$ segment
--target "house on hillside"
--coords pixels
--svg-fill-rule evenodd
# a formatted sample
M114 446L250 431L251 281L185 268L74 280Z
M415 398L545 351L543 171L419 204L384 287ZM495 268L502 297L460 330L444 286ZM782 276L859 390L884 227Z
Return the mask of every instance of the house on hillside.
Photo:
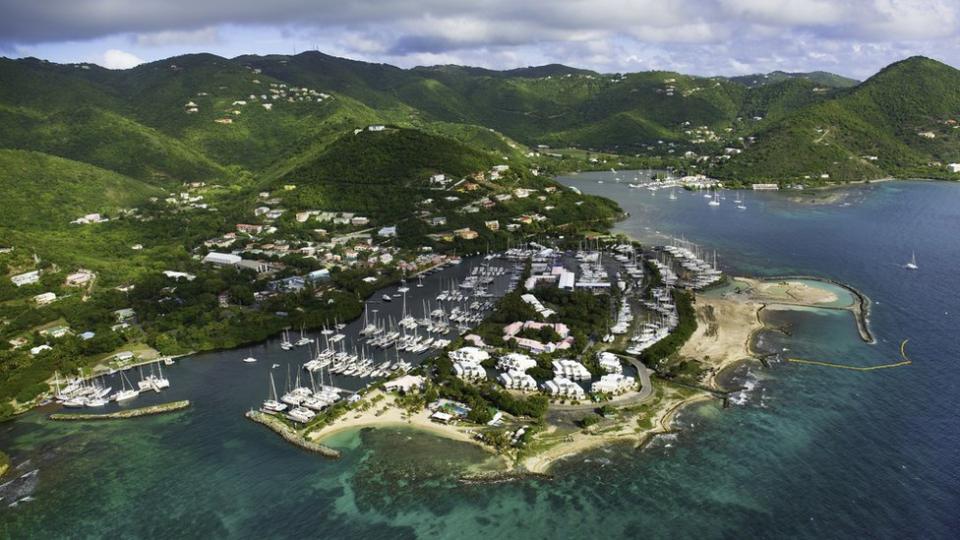
M40 271L32 271L12 276L11 279L15 286L20 287L26 285L34 284L39 282L40 275Z
M203 258L202 262L206 264L213 264L219 266L235 266L239 265L242 259L239 255L215 252L210 252Z

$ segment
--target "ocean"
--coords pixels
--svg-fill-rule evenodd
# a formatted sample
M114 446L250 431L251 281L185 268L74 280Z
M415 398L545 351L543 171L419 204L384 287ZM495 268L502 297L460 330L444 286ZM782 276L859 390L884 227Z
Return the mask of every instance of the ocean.
M827 204L804 202L797 193L744 193L746 210L736 210L730 191L719 207L709 207L702 195L678 190L674 201L663 191L632 190L610 172L581 174L560 180L589 193L611 197L631 215L616 228L644 241L663 242L664 235L681 236L717 252L722 269L736 276L810 275L846 282L872 298L870 323L878 343L871 345L860 340L850 313L832 310L771 311L765 320L785 332L764 332L759 346L791 356L866 366L898 361L902 341L911 366L865 372L788 363L744 364L728 376L730 386L743 389L726 410L713 401L692 406L677 417L677 433L660 437L641 449L622 443L573 457L555 466L553 478L467 486L456 481L463 467L487 459L480 449L401 428L339 434L332 444L344 450L342 460L327 460L296 449L241 415L266 396L266 372L282 353L273 341L254 349L258 364L242 364L248 349L197 355L165 370L174 386L162 400L190 398L193 408L169 415L95 424L54 423L37 411L0 426L0 446L17 464L15 479L0 489L0 535L11 538L110 537L183 538L581 538L586 537L753 538L956 538L960 521L960 423L957 419L959 386L957 329L960 324L960 185L919 181L880 183L844 188ZM915 251L920 270L911 272L902 268Z

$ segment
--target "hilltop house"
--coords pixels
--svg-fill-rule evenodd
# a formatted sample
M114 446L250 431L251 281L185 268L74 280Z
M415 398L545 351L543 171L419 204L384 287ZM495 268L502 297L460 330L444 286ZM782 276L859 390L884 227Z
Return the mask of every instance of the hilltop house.
M55 301L57 297L55 293L51 292L47 292L34 296L32 299L35 304L39 306L47 305Z
M66 280L64 282L67 287L81 287L91 282L97 275L89 270L80 269L73 273L68 275Z
M24 273L12 276L11 279L15 286L20 287L26 285L34 284L39 282L40 275L40 271L32 271L30 272Z

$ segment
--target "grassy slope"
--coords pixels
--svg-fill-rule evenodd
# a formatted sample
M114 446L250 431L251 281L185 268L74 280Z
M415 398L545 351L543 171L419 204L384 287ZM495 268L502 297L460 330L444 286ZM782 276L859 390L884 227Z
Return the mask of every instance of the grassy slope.
M117 209L137 206L151 196L161 195L162 191L145 183L85 164L36 152L16 150L0 150L0 204L2 204L3 224L17 228L38 229L50 228L52 224L65 224L70 220L88 213L115 214Z

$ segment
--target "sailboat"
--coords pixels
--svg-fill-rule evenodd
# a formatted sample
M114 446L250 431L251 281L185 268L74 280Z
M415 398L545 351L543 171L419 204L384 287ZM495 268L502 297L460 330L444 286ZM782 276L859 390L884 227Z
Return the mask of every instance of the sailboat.
M669 197L670 200L677 200L677 197L674 190L671 190Z
M128 400L136 397L139 395L139 391L133 388L133 386L127 378L124 371L120 371L121 385L121 390L113 395L113 399L118 402Z
M912 255L910 262L908 262L905 266L906 269L911 270L918 270L919 268L916 261L915 252L913 252Z
M296 343L297 346L303 346L308 344L313 343L313 339L306 336L304 327L305 326L301 325L300 337Z
M282 340L280 345L281 349L286 350L290 350L293 348L293 344L290 342L288 330L284 328Z
M713 199L708 204L708 205L713 206L720 206L719 194L715 192Z
M257 362L257 359L251 355L249 356L244 358L243 361L245 363L253 363Z
M272 371L269 375L270 381L270 394L268 399L263 402L263 409L272 412L280 412L286 410L287 405L278 401L274 378L273 378Z
M170 381L166 378L164 376L162 372L162 367L160 363L161 362L157 362L158 376L152 376L152 367L151 370L151 375L154 381L154 385L159 389L168 388L170 385Z
M736 207L741 210L746 210L746 206L743 203L743 201L738 191L737 196L735 202L736 203Z

